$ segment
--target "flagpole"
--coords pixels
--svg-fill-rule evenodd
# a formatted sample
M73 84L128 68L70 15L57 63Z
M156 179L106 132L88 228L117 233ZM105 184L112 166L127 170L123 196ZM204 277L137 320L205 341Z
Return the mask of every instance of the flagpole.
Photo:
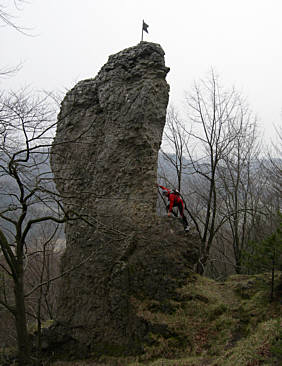
M148 24L145 23L143 19L142 24L142 28L141 43L143 40L143 32L146 31L144 32L148 33L148 26L149 28Z

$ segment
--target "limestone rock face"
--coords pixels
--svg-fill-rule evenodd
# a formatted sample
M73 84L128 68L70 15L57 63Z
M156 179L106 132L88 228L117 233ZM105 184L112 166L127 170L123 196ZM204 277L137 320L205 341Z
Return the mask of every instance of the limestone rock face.
M163 50L159 45L143 41L135 47L129 48L110 57L95 79L80 81L64 98L58 118L57 134L53 144L51 162L58 191L62 195L65 209L72 210L81 220L68 222L65 229L67 246L62 262L63 271L75 266L76 269L63 277L58 314L58 319L72 338L91 351L110 353L137 353L143 351L143 346L148 340L148 336L158 328L140 314L140 305L145 298L161 303L177 297L177 288L183 285L191 268L197 257L198 240L184 236L180 222L156 217L157 183L157 157L164 127L169 88L165 78L169 69L165 66Z

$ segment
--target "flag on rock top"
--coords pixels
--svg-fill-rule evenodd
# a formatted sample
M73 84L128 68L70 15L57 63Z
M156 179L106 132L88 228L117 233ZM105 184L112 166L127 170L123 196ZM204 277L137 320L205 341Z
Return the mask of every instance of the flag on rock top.
M147 25L144 21L143 19L143 30L147 33L148 33L148 29L149 25Z
M146 31L144 32L148 33L148 29L149 25L144 22L144 21L143 19L142 28L142 32L141 41L143 41L143 32Z

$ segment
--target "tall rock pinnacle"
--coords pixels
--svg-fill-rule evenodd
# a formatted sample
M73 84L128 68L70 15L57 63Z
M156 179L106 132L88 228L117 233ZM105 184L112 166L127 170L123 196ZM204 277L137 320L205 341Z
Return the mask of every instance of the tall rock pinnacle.
M65 209L74 211L82 219L66 223L66 249L62 262L63 269L76 268L63 277L58 314L59 321L74 341L85 346L88 350L109 353L116 348L122 353L138 353L143 351L143 344L156 327L138 313L139 304L145 298L160 302L174 296L178 287L182 285L196 255L193 246L187 245L187 239L173 229L169 223L156 216L157 183L157 158L165 122L169 88L164 78L169 70L165 65L163 50L159 45L142 41L136 47L132 47L111 56L95 78L79 82L64 98L58 118L57 134L53 145L51 162L57 188L63 199Z

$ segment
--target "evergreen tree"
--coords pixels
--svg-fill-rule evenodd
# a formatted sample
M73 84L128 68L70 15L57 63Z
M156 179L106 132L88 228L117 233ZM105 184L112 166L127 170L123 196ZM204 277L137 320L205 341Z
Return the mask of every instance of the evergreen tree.
M276 230L269 236L264 240L257 242L249 242L248 247L244 253L243 258L243 265L249 274L254 274L269 271L271 272L271 286L270 299L272 302L274 295L274 289L275 271L282 269L282 214L278 212L278 224Z

